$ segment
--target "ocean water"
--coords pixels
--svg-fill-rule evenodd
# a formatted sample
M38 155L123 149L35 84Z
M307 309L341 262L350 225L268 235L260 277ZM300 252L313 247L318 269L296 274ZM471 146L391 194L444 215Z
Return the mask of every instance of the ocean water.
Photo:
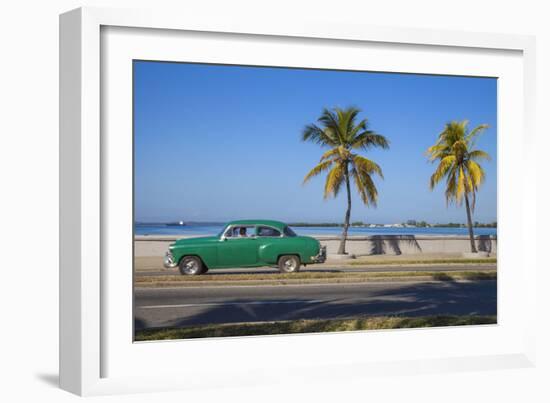
M163 224L140 224L135 224L135 235L195 235L199 236L216 235L224 228L225 224L219 223L206 224L190 223L183 226L170 226ZM376 235L460 235L468 236L468 228L437 227L423 228L391 228L379 227L375 228L353 227L349 227L348 235L361 235L365 236ZM340 235L342 231L341 227L298 227L290 227L299 235ZM497 228L474 228L474 235L487 235L496 236L497 232Z

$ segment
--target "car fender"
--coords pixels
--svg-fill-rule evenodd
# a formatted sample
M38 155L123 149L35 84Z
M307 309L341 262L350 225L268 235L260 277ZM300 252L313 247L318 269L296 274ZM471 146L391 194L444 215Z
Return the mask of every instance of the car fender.
M216 245L210 244L203 245L194 245L190 246L186 245L182 246L177 246L171 250L175 261L179 263L183 257L188 256L196 256L200 258L207 267L215 267L218 261Z
M260 262L270 265L277 264L279 257L283 255L295 255L299 256L301 261L306 261L309 248L307 246L307 241L299 238L273 238L272 240L263 242L258 249L258 257Z

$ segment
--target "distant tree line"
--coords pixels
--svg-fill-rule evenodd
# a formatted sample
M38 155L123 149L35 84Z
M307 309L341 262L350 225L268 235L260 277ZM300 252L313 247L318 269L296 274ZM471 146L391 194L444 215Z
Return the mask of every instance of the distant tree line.
M423 228L428 227L439 227L462 228L467 226L463 223L456 223L452 222L448 223L442 223L430 224L425 221L408 220L401 225L405 225ZM317 223L297 222L295 223L289 223L290 226L297 227L342 227L345 225L342 223L332 223L328 222L324 223ZM473 227L478 228L497 228L497 222L485 223L481 223L477 221L473 223ZM351 222L351 226L367 226L371 223L365 223L361 221L355 221ZM381 224L375 224L378 225L383 225Z
M344 225L341 223L314 223L298 222L296 223L291 223L287 224L290 226L299 227L341 227Z
M497 222L485 223L480 223L476 221L474 224L474 227L481 228L497 228Z
M435 227L454 227L452 228L466 227L466 224L462 223L456 223L450 222L452 223L439 223L432 225ZM477 222L473 223L473 227L478 228L496 228L497 226L497 222L486 223L482 223L475 221Z

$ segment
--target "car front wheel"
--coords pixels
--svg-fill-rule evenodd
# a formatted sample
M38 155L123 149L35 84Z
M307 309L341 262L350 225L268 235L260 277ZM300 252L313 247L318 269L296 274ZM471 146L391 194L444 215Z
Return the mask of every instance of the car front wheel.
M278 266L281 273L289 273L298 272L300 268L300 260L298 256L292 255L284 255L279 258L278 262Z
M181 259L179 266L180 273L183 275L199 275L203 273L204 267L201 260L197 257L193 256L188 256Z

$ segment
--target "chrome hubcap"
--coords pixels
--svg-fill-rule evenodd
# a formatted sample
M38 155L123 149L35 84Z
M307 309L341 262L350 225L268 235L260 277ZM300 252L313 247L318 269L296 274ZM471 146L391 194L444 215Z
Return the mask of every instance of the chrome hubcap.
M284 261L284 266L286 270L293 271L295 269L296 265L293 259L288 259Z
M187 273L194 274L198 269L198 264L194 260L190 260L185 263L185 270Z

